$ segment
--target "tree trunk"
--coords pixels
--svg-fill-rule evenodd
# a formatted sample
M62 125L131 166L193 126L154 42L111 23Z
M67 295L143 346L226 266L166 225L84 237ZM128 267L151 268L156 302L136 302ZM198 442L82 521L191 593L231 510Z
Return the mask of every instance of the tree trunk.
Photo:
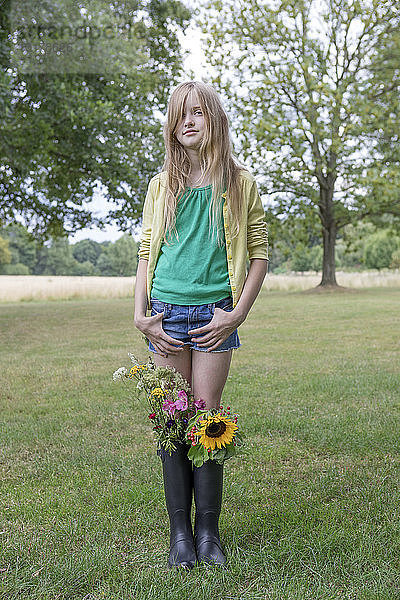
M336 277L335 252L336 234L336 225L333 220L328 228L323 227L323 260L322 279L319 285L322 286L337 286Z
M319 207L323 233L323 258L322 279L319 286L324 287L328 287L338 286L336 279L335 250L337 226L334 214L333 198L334 186L320 187L320 202Z

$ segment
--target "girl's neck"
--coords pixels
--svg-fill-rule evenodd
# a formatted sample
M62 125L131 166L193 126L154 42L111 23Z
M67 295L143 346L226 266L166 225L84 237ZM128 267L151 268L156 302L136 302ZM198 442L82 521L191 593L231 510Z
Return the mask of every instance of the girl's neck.
M208 185L211 183L209 179L204 179L204 178L201 172L197 174L192 172L186 183L187 187L191 187L194 188L199 187L203 187Z
M211 183L209 179L205 179L202 171L198 154L195 150L189 150L188 153L189 159L191 163L191 171L186 183L187 187L202 187L207 185Z

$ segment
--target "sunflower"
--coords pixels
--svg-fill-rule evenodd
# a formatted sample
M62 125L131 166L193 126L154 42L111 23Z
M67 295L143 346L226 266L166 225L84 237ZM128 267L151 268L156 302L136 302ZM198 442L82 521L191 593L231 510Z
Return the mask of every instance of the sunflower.
M235 433L238 427L234 422L220 413L202 420L200 423L201 428L194 434L199 437L199 442L207 449L214 450L217 445L217 448L221 448L231 443L235 435Z

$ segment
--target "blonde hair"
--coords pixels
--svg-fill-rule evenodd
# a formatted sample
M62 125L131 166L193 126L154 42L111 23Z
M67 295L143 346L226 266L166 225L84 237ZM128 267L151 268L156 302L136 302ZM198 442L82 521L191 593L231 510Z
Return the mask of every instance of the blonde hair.
M226 190L227 209L232 223L232 236L235 237L238 233L243 202L240 187L239 173L243 168L232 154L233 147L230 135L228 118L217 93L212 86L202 82L190 81L178 85L173 91L169 101L166 121L164 127L164 137L166 153L163 169L167 172L166 183L167 188L166 193L164 216L165 227L164 236L165 241L175 230L177 204L187 186L187 182L191 172L191 164L185 149L176 138L176 130L181 121L185 103L190 94L197 93L200 106L204 116L205 132L199 148L199 157L203 178L207 177L212 185L212 193L209 216L210 220L210 229L217 238L219 245L222 241L218 227L218 219L222 211L222 206L224 199L221 195Z

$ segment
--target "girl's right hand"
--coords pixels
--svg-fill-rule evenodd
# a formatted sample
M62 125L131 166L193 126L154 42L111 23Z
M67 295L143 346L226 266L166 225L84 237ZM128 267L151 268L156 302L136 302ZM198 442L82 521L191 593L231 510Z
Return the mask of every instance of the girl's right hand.
M150 317L145 316L135 321L135 325L151 342L159 355L166 356L170 354L176 355L183 350L183 342L166 334L162 327L162 322L163 314L162 312Z

